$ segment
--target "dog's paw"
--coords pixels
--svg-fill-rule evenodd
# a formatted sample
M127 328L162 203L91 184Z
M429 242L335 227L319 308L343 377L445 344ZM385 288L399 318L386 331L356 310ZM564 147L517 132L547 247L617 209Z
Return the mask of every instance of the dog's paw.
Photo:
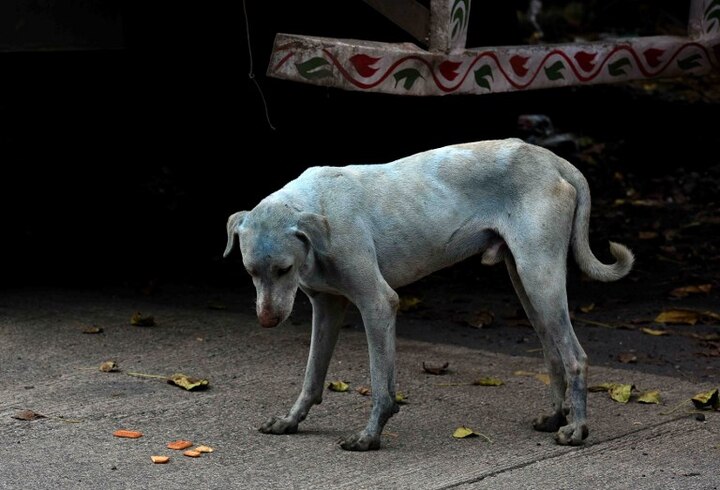
M359 451L378 450L380 447L380 436L372 437L367 435L363 432L349 436L340 442L340 444L342 449L350 451Z
M581 445L588 436L589 432L587 425L583 424L571 423L560 428L555 436L556 442L561 445L569 445L574 446Z
M271 417L268 421L263 424L259 429L260 432L268 434L295 434L298 430L298 423L286 417Z
M569 410L565 409L561 412L556 412L550 415L546 415L540 416L533 421L533 428L538 431L545 432L555 432L567 424L567 416Z

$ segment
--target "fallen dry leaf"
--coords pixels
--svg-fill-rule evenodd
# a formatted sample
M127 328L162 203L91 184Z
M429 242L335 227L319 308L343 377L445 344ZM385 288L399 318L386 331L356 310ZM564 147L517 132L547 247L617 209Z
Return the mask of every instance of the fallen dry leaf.
M95 326L85 328L82 332L84 334L98 334L103 332L103 328Z
M347 392L349 388L349 384L346 383L338 380L339 381L332 381L328 383L328 389L332 391L339 392Z
M482 386L500 386L504 384L502 380L492 377L482 377L472 382L473 385Z
M513 371L513 375L518 376L526 376L533 377L539 381L546 385L550 385L550 376L546 373L538 373L527 371L519 370L514 372Z
M452 436L452 437L457 438L461 438L476 437L480 434L478 434L471 429L467 427L463 426L456 428L455 430Z
M688 296L692 294L699 294L703 293L706 294L710 293L712 288L712 284L702 284L700 285L692 285L681 287L676 288L672 290L669 294L674 297L679 298L683 298Z
M663 330L653 329L645 327L646 328L641 328L641 332L653 336L661 336L670 335L670 332Z
M407 398L402 392L397 392L395 396L395 402L399 405L404 405L408 403Z
M602 384L590 386L588 389L589 392L607 392L613 387L617 384L614 383L602 383Z
M22 410L12 415L12 418L19 420L28 421L38 420L39 419L47 417L31 410Z
M424 371L429 374L438 375L444 375L448 373L449 362L445 362L442 366L427 365L424 361L422 365Z
M694 406L698 409L706 409L711 408L717 410L720 406L720 399L718 393L718 389L716 388L707 392L699 393L694 396L691 400Z
M590 303L590 304L582 306L579 307L580 311L584 313L588 313L594 310L595 306L595 303Z
M195 451L197 451L201 453L210 453L214 452L214 449L212 447L204 445L200 445L195 448Z
M137 431L127 430L121 429L114 432L113 431L113 436L121 438L129 438L134 439L142 437L143 435L141 432Z
M354 390L358 393L363 396L370 396L371 394L371 388L366 386L359 386Z
M418 305L423 301L421 299L416 297L410 296L402 296L399 300L398 311L405 312L417 309Z
M675 310L668 310L662 312L653 320L658 323L671 324L683 324L694 325L699 321L701 316L698 312L691 310L683 310L677 309Z
M654 231L639 231L638 234L638 239L643 240L649 240L654 239L658 237L658 232Z
M185 440L177 440L167 444L167 448L174 450L181 450L186 449L192 446L193 444L192 442Z
M209 384L209 380L205 379L190 377L184 374L180 373L176 373L169 377L167 381L169 383L183 388L189 391L198 391L203 390L208 388Z
M644 392L639 395L637 399L638 403L651 404L660 404L661 402L660 392L657 390L650 391Z
M628 364L632 363L636 363L638 359L636 355L634 353L630 352L622 352L617 355L617 360L622 363Z
M469 315L465 318L465 322L469 325L475 328L481 328L486 327L492 325L495 317L492 311L486 310L478 310Z
M151 456L151 459L153 463L158 464L164 464L168 463L170 458L166 456Z
M153 315L144 315L139 312L135 312L132 316L130 321L132 326L140 326L147 327L155 325L155 321Z
M102 372L115 372L119 371L119 366L113 361L106 361L100 364L99 370Z
M183 452L183 455L190 457L196 458L200 457L202 453L196 450L188 450Z
M617 402L622 403L627 403L631 396L634 386L630 384L617 384L609 389L610 398Z

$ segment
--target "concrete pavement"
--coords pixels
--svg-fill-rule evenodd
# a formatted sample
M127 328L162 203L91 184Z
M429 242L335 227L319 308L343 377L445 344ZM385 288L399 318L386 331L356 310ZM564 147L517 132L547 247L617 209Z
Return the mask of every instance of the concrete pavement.
M241 296L197 294L160 299L70 291L3 291L0 305L0 488L219 488L447 488L532 489L624 488L720 489L717 471L720 460L720 413L707 411L702 422L689 413L690 403L670 415L662 414L697 393L717 386L632 371L591 367L590 384L609 382L633 383L639 390L660 389L664 405L618 404L605 393L589 393L590 436L584 448L557 447L551 435L534 432L529 421L550 406L546 385L534 377L517 375L517 371L544 372L542 361L519 345L517 357L403 337L398 339L398 388L409 400L385 427L382 451L352 454L341 450L336 442L344 435L364 426L371 402L351 389L369 383L366 343L358 322L344 328L327 378L350 382L350 393L326 392L323 403L315 407L296 435L278 436L260 434L256 428L270 415L284 414L300 390L309 342L309 318L301 310L292 321L273 329L260 329L253 315L251 291ZM131 377L128 372L169 375L178 372L210 379L210 390L190 393L159 380ZM216 451L194 460L164 447L178 438L212 446ZM132 327L128 321L135 310L155 316L156 327ZM422 363L450 363L451 374L436 377L423 372ZM453 439L452 432L463 424L491 438ZM500 377L505 384L498 387L473 386L469 383L482 376ZM140 430L145 436L135 440L114 438L111 433L120 428ZM25 408L47 416L37 421L19 421L10 416ZM99 372L99 364L113 359L122 370L116 374ZM172 456L169 464L155 466L149 459L154 453ZM102 334L82 334L90 324L104 328ZM220 301L227 309L209 309L206 305Z

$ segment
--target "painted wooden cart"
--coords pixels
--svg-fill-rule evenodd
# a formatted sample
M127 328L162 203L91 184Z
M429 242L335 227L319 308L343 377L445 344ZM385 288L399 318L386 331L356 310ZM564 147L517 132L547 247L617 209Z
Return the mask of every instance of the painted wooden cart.
M282 34L277 34L268 68L268 76L349 90L420 96L458 94L481 94L543 88L704 74L718 67L720 56L720 0L690 0L688 36L657 36L622 38L597 42L477 48L465 48L471 0L432 0L429 10L415 0L365 0L414 36L427 50L410 43L397 44Z

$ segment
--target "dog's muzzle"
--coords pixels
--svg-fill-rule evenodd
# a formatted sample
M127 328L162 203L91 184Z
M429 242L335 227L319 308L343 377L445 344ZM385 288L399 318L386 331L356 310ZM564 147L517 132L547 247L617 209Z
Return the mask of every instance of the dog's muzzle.
M261 326L265 328L271 328L276 326L283 320L282 316L275 313L266 309L258 312L258 319Z

